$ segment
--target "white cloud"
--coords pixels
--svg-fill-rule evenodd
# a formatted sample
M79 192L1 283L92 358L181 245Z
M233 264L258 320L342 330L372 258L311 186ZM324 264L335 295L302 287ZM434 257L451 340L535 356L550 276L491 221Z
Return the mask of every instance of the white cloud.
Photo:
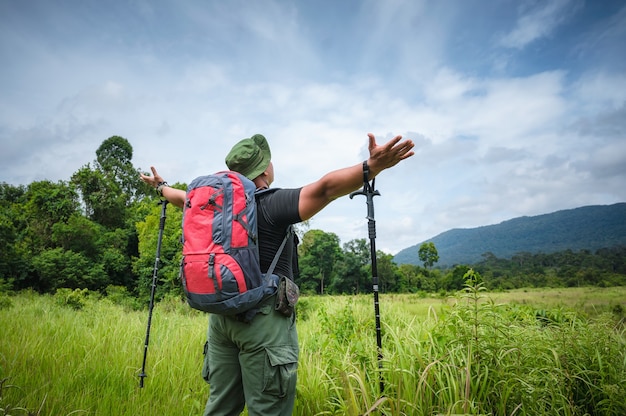
M626 101L626 74L622 72L588 71L574 82L571 89L571 95L576 101L582 114L592 114L605 109L615 109L623 106Z
M536 40L550 36L557 27L568 19L573 14L579 10L582 5L581 0L549 0L545 1L523 1L518 8L520 16L518 18L515 28L504 36L499 41L500 45L511 48L521 49L525 47Z

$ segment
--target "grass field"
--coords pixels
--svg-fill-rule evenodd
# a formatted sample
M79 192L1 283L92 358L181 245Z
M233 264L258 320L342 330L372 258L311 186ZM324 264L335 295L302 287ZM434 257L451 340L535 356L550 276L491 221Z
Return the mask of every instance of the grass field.
M559 415L626 415L626 332L623 325L626 312L626 288L587 288L523 290L487 294L476 286L455 297L421 297L417 295L381 295L380 303L383 339L382 371L378 367L372 296L304 297L299 304L298 321L301 354L295 415L357 415L370 414L403 415L461 414L524 415L552 414ZM61 296L41 296L29 292L12 296L0 295L0 415L200 415L208 396L208 387L200 377L207 317L173 300L156 304L153 315L144 388L139 387L148 311L135 311L106 299L87 296L78 307ZM378 392L381 376L385 386L384 397Z

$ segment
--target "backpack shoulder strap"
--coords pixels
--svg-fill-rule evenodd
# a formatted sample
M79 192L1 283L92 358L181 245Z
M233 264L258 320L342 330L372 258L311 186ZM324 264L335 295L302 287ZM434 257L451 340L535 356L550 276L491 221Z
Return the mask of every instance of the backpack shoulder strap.
M271 276L275 268L289 237L290 237L293 232L293 226L289 225L285 236L279 248L276 253L270 266L266 274L267 276Z
M267 271L266 276L271 276L276 266L284 248L289 238L293 232L293 225L289 225L287 229L286 234L279 248L276 253L270 266ZM267 188L263 189L258 189L255 193L255 198L262 194L271 193L281 188Z

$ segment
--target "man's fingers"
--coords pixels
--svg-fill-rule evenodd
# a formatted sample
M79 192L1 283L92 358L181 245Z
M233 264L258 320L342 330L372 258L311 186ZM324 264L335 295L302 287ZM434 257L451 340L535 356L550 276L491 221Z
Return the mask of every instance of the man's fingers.
M400 135L396 136L388 142L385 146L388 149L390 149L394 147L402 138L402 137L403 136Z
M374 134L370 133L368 133L369 143L368 148L371 155L371 151L377 146L376 143Z
M400 151L404 153L410 151L414 146L414 144L412 140L406 140L406 141L402 143L400 147Z

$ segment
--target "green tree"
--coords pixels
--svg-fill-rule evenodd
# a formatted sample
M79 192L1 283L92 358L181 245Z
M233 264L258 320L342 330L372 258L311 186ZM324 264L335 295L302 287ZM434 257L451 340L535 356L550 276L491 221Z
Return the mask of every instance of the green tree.
M423 262L423 264L426 269L430 269L433 265L439 261L439 257L438 252L433 242L426 242L421 245L418 252L419 259Z
M57 289L62 288L76 289L85 288L94 290L103 287L106 281L106 274L99 265L94 263L88 259L81 253L77 253L59 248L55 248L44 251L33 257L32 263L40 279L37 289L44 292L53 292Z
M419 279L420 273L420 267L416 265L410 264L400 264L398 267L398 272L402 275L402 279L406 285L406 291L414 293L420 290L425 290L421 285L421 280Z
M102 266L108 277L108 285L124 286L130 290L135 290L137 283L137 279L132 268L132 259L138 257L136 231L134 228L126 227L106 231L101 234L98 240L98 261Z
M403 281L402 276L398 269L398 267L393 261L393 255L385 253L381 251L377 251L377 265L379 281L381 287L384 292L398 292L406 290L406 282Z
M369 257L369 247L365 239L354 239L343 245L343 253L340 260L337 264L333 278L327 290L333 293L349 293L353 294L367 291Z
M113 136L103 141L96 152L96 159L92 166L88 163L79 169L72 177L72 182L80 192L85 213L89 218L110 229L125 228L129 213L128 208L136 201L145 196L153 194L151 189L139 179L139 170L134 168L131 162L133 152L132 147L126 139L119 136Z
M102 171L91 168L90 164L87 164L72 175L72 181L80 191L85 212L88 218L110 229L124 227L125 223L127 195L123 193L118 183L107 178Z
M297 282L306 288L312 288L311 282L319 282L317 293L324 294L326 279L332 280L333 273L335 268L335 263L341 260L342 252L339 243L339 239L337 235L333 233L329 233L319 230L309 230L304 234L300 250L300 277Z
M19 244L26 227L23 210L21 206L26 190L23 186L16 187L3 182L0 185L0 289L5 288L10 289L15 288L18 283L26 277L27 263L22 256L22 251Z
M139 170L135 168L132 164L133 149L130 143L125 138L118 136L112 136L105 140L96 151L96 166L104 175L107 180L115 182L123 194L126 198L125 203L127 206L139 197L145 196L151 192L150 188L142 182L139 176Z
M467 276L466 274L472 269L465 265L458 265L444 277L443 286L444 289L454 291L463 289L466 283Z
M43 249L53 247L52 234L54 224L67 221L74 213L78 212L79 205L78 200L78 196L72 186L62 181L55 183L45 180L31 183L27 188L24 198L24 203L20 205L24 211L27 224L27 231L30 249L36 254Z
M78 253L82 253L88 258L94 260L98 257L100 248L98 245L98 238L104 231L103 227L85 217L79 213L75 213L69 217L67 221L58 222L52 226L52 239L56 246L71 251Z

